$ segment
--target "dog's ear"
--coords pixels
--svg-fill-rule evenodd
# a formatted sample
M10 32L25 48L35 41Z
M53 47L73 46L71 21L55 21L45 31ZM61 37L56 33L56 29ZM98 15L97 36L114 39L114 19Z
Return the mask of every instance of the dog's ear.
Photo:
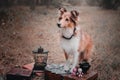
M64 8L59 8L59 14L61 15L65 12L66 12L68 11Z
M71 13L72 16L71 16L73 19L78 21L79 19L79 12L75 11L77 10L72 10Z

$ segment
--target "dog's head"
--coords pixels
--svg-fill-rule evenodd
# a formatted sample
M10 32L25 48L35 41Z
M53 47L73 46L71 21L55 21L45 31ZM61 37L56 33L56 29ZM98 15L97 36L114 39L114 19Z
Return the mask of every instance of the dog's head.
M78 21L79 15L79 13L75 10L73 10L69 12L64 8L59 8L59 19L57 20L59 20L57 24L59 28L64 28L71 27L75 27Z

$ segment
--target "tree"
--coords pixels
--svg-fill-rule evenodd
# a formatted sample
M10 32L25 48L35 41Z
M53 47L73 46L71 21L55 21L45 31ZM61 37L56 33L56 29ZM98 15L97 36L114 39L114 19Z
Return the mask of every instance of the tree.
M44 5L46 5L48 8L50 4L51 4L52 0L41 0L41 4Z
M102 0L101 6L106 9L117 9L120 5L120 0Z
M0 7L9 7L10 5L10 4L9 0L0 0Z
M31 10L35 10L36 2L36 0L30 0L30 8Z

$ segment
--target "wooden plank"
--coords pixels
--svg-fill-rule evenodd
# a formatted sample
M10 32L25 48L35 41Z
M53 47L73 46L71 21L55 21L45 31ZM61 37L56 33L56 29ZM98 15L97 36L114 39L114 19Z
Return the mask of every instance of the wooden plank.
M22 66L22 68L30 70L33 70L34 64L35 63L29 63L31 64L26 64Z
M13 68L6 74L7 76L7 80L30 80L32 72L33 71L25 69L19 68Z
M77 77L70 74L66 74L64 75L60 74L56 74L50 71L47 71L46 69L45 74L46 79L44 80L55 80L53 79L60 80L93 80L97 79L98 75L96 71L91 71L87 74L84 74L83 77Z
M99 74L95 71L91 71L91 72L88 73L90 74L84 75L84 76L86 80L93 80L97 79L98 75Z
M34 63L29 63L31 64L26 64L22 66L22 68L30 70L33 70L34 66ZM35 75L39 76L43 75L43 71L32 71L36 74Z
M48 71L45 71L45 80L61 80L62 76L58 74L52 73Z

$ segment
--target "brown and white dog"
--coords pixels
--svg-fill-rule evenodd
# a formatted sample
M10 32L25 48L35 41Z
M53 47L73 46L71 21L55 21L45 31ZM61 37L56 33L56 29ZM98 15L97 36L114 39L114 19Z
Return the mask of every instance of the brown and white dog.
M65 70L70 70L71 73L75 67L81 62L84 61L84 60L89 62L90 57L93 44L92 43L91 37L86 33L82 31L78 25L79 17L79 13L75 10L73 10L69 12L64 8L60 8L59 10L60 14L59 12L60 16L59 14L59 20L57 24L60 29L61 27L61 47L63 48L66 60L66 63L64 67ZM69 57L72 53L73 57L72 67L71 65L70 67L69 59L70 61Z

